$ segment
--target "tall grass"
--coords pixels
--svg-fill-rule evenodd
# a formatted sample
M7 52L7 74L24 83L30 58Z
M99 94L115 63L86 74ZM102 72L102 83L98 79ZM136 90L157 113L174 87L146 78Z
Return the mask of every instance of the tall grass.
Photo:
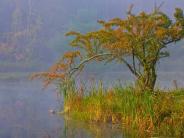
M66 112L74 119L93 122L117 123L121 125L124 131L135 132L131 133L144 137L153 136L171 136L184 137L184 90L162 91L156 90L158 91L152 92L146 91L141 93L137 91L131 87L122 87L121 85L117 85L111 88L104 88L101 82L97 87L93 86L88 89L80 88L75 88L74 85L70 85L72 89L65 89L65 93L67 96L64 106Z

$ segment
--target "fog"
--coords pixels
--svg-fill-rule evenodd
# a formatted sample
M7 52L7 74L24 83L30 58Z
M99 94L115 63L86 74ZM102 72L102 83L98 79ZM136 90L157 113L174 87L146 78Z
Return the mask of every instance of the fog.
M0 25L0 72L9 71L24 71L41 70L45 69L54 62L61 56L63 52L64 52L71 48L68 45L69 41L70 40L63 35L68 31L73 30L82 32L93 31L100 27L97 23L97 19L102 19L106 20L110 19L114 17L119 17L124 18L129 5L134 4L133 12L137 13L143 10L148 12L154 9L155 4L159 5L163 2L152 0L153 1L141 0L92 0L94 1L86 0L18 0L0 0L0 18L1 16ZM174 67L179 67L177 68L171 69L172 71L177 70L184 70L182 62L184 58L182 51L183 49L183 43L179 43L176 49L171 47L171 57L166 59L161 63L164 63L158 66L162 69L166 69ZM181 0L177 1L171 0L163 0L164 3L161 8L164 11L169 15L173 14L175 7L184 8L184 2Z
M98 19L108 20L115 17L125 18L127 10L130 4L134 4L133 12L136 13L143 11L149 12L153 10L155 4L160 5L163 1L164 3L160 9L165 12L171 17L176 7L184 9L184 0L97 0L0 0L0 137L7 138L12 138L16 137L23 138L33 138L68 137L74 137L78 138L85 137L99 137L98 132L103 137L125 137L122 133L122 129L117 129L113 126L107 126L103 127L98 124L96 126L88 124L84 124L82 128L79 123L71 123L66 119L48 113L48 110L60 110L60 107L63 107L63 102L61 97L58 97L58 92L55 87L51 86L47 89L43 91L41 81L28 81L28 75L33 72L44 71L61 57L64 52L71 49L69 45L70 38L65 37L65 33L71 30L78 31L83 33L96 30L100 27L97 22ZM169 50L171 54L169 58L165 58L158 63L158 68L159 72L157 86L164 88L172 88L172 80L178 80L178 87L183 87L184 73L183 74L184 66L183 62L184 60L184 40L170 46ZM103 63L98 65L94 64L87 66L87 74L94 75L97 80L105 80L107 86L108 85L115 80L121 80L127 83L132 82L133 76L127 73L128 69L124 66L113 63L104 67ZM86 83L89 76L84 75L84 81ZM90 130L96 130L97 134L93 134ZM89 125L88 129L84 128Z

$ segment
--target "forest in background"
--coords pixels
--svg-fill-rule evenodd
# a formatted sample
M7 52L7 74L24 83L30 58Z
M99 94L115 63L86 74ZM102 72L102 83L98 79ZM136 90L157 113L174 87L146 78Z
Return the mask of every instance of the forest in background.
M48 67L54 62L66 51L71 48L67 46L70 40L63 35L68 31L72 30L76 30L82 32L93 31L99 28L99 27L96 21L100 19L107 20L114 17L125 17L128 7L132 3L135 5L133 11L134 12L139 12L142 8L146 11L151 11L154 7L154 0L152 3L145 0L138 0L134 1L126 0L119 0L115 1L111 0L94 0L92 4L89 0L82 0L79 2L75 0L27 0L0 0L0 15L1 19L0 24L0 72L23 71L29 71L42 70ZM184 47L183 41L175 44L179 46L177 48L170 46L171 56L167 59L163 60L162 64L159 64L159 69L162 71L181 71L184 69L183 62L184 57L182 52ZM163 3L162 10L169 14L169 15L173 12L175 7L183 8L184 6L181 1L171 1ZM112 71L117 71L121 69L127 71L122 65L114 65L116 66L107 65L105 68L103 65L93 66L93 64L87 68L91 71L101 70ZM157 3L161 3L158 0Z

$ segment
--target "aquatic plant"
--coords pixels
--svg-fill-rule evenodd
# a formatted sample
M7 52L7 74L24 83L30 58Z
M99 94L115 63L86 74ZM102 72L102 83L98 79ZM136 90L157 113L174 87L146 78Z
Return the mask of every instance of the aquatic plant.
M99 122L120 124L123 130L129 132L133 132L134 136L136 134L143 137L150 136L174 136L183 137L184 135L184 90L162 91L158 91L153 93L147 92L141 93L130 87L123 88L123 87L119 85L112 88L106 89L100 84L97 88L93 87L93 89L88 89L88 94L82 95L80 91L76 90L65 102L65 108L67 108L67 115L75 119L90 122Z

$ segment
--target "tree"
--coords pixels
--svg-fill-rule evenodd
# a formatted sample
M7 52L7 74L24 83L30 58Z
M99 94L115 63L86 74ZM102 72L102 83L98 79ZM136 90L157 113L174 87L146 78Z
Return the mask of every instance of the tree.
M74 37L70 44L77 50L67 52L63 55L62 59L52 66L48 72L38 74L36 75L44 77L46 84L48 84L54 80L58 80L62 82L65 80L74 76L82 71L83 67L91 61L102 62L110 62L114 61L125 64L131 72L136 78L136 87L140 88L140 90L153 90L156 82L157 76L156 67L159 60L165 57L167 57L170 55L166 49L169 44L174 43L184 38L184 15L182 9L176 8L174 15L175 19L171 20L166 14L162 12L157 8L152 12L148 13L142 12L137 15L132 14L131 9L133 8L130 8L126 19L116 18L106 22L104 21L98 21L102 26L102 28L96 31L83 34L76 32L70 32L65 35L70 36Z

